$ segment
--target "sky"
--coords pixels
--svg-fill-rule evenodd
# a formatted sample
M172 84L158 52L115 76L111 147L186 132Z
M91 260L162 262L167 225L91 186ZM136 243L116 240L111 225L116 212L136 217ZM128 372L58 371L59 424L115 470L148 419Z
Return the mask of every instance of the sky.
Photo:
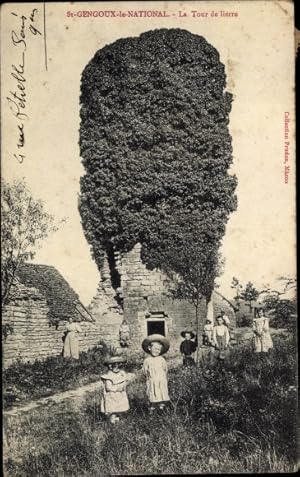
M68 218L58 231L46 241L36 255L34 262L55 266L79 295L84 304L88 305L95 294L99 280L99 273L83 233L78 208L79 181L84 172L80 159L79 146L79 101L81 72L98 50L122 37L137 36L145 31L158 28L183 28L202 36L218 50L227 75L227 90L232 93L234 98L230 119L230 131L233 143L233 163L230 172L236 174L238 181L237 193L238 207L229 220L221 251L225 261L224 274L217 280L219 291L229 298L233 296L231 281L234 275L244 284L250 280L258 287L276 284L277 277L282 275L295 276L295 163L294 140L294 48L292 2L252 1L237 2L140 2L46 3L45 20L42 3L6 4L2 7L1 22L2 89L1 93L2 119L2 176L9 181L24 177L34 197L43 200L47 211L59 219ZM116 16L103 17L101 12L166 11L169 16L164 18ZM26 92L26 103L12 104L13 94ZM24 131L25 144L19 148L21 123ZM97 16L84 17L82 11L94 11ZM20 80L15 68L20 72L23 67L24 82ZM22 163L14 157L21 152L25 157ZM289 118L287 137L285 137L285 117ZM290 167L286 182L283 168Z

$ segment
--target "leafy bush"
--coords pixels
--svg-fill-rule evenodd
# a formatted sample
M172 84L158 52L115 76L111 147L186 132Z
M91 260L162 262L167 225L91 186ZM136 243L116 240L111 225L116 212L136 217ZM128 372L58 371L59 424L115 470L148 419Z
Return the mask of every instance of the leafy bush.
M292 332L296 332L297 324L297 305L296 300L291 300L278 300L275 307L274 314L270 321L271 326L275 328L284 328Z
M248 327L252 326L253 322L253 317L251 314L247 314L238 312L236 314L236 325L239 327Z

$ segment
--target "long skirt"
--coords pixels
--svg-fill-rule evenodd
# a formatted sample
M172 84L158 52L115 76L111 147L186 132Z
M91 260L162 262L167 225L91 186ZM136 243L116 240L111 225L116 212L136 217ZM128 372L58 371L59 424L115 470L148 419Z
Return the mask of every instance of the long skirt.
M223 360L225 359L225 355L226 345L225 335L221 336L217 336L216 338L217 342L218 358L221 360Z
M79 347L78 340L76 336L75 332L72 331L67 333L64 343L63 358L68 358L79 359Z
M273 348L273 344L271 336L269 332L269 331L262 333L262 336L257 336L259 335L255 334L254 333L253 340L254 351L259 353L260 352L267 352L270 350L269 349Z

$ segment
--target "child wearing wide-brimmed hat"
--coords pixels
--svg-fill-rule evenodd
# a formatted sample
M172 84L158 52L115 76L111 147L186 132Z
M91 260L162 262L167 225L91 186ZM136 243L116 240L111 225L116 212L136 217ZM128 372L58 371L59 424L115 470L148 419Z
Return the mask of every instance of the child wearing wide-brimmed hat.
M195 361L193 357L193 355L195 352L197 347L196 343L193 341L191 341L195 338L195 334L191 331L184 331L180 333L182 334L181 335L184 339L181 344L180 347L180 351L183 357L183 366L191 366L195 365Z
M111 423L116 423L119 419L119 415L129 410L129 403L126 389L128 382L134 378L134 374L125 372L123 366L126 360L123 356L113 356L105 359L104 363L108 368L107 372L100 377L103 383L103 392L100 405L101 412L106 415Z
M168 340L164 336L157 334L153 334L144 339L142 346L143 350L150 355L145 358L143 365L143 372L146 377L146 385L147 395L150 403L149 412L152 413L155 409L157 407L162 410L170 400L168 390L168 380L167 376L168 370L166 361L162 355L168 351L170 345Z

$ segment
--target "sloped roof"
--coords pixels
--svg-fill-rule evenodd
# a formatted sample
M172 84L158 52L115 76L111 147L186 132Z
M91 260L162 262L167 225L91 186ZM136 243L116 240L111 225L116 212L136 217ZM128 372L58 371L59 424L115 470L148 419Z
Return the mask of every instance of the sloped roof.
M78 296L59 272L53 266L34 264L23 264L18 271L18 281L27 287L36 289L43 295L47 302L49 309L48 315L51 321L66 320L71 317L75 321L95 321L91 315L81 303Z
M237 305L231 301L226 298L226 297L216 290L214 289L213 293L217 296L219 296L222 300L226 301L229 306L235 311L239 310L238 309Z

